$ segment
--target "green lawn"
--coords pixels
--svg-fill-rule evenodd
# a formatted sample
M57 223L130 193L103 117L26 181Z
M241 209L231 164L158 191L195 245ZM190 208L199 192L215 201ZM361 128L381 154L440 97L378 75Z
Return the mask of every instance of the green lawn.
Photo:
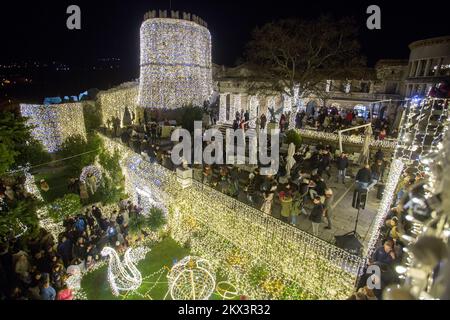
M68 187L69 179L79 177L79 174L78 174L68 167L57 167L53 168L47 167L48 168L41 169L40 172L34 175L36 183L39 189L39 182L42 178L46 180L50 188L48 192L40 190L43 198L46 203L50 203L57 199L57 198L61 198L65 195L69 193ZM103 202L102 193L98 192L93 195L90 195L89 199L85 205L99 202Z
M145 259L139 262L137 267L140 271L143 278L143 282L137 293L128 293L122 292L119 297L112 295L107 278L107 265L83 277L81 285L89 300L142 300L151 299L156 300L171 299L169 294L166 298L168 289L167 278L167 274L173 263L174 259L179 260L189 255L189 250L180 246L172 239L168 237L161 242L155 245L147 255ZM210 299L222 299L215 292ZM218 282L225 279L217 279Z
M73 172L63 167L57 167L53 168L45 168L40 172L34 175L36 183L39 189L39 181L44 178L48 184L50 188L48 192L41 191L42 196L47 203L54 201L55 199L63 197L65 194L69 193L68 186L69 179L77 176Z

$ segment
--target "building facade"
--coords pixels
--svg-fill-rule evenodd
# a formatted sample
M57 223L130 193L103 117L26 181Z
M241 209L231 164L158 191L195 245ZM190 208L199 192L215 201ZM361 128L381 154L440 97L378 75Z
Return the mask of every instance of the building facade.
M249 89L251 83L258 82L252 76L251 72L245 65L229 68L218 66L214 68L214 77L220 97L219 123L229 124L233 122L237 110L248 110L251 118L265 114L269 116L269 109L280 110L285 113L291 111L293 106L304 108L310 103L315 107L326 106L341 109L354 109L359 116L366 116L370 113L376 117L390 118L394 119L399 107L398 101L415 96L427 96L433 86L437 86L444 81L448 81L450 77L450 36L412 42L409 47L411 51L409 60L390 60L384 59L377 62L374 68L367 68L362 79L329 79L323 81L323 92L316 96L312 95L298 99L293 99L278 93L272 95L250 94Z
M440 37L417 41L410 44L409 47L411 51L410 53L407 76L404 85L405 96L409 98L415 96L423 96L427 95L432 87L444 81L449 81L450 77L450 36L446 36L444 37Z
M343 79L323 80L323 92L319 95L311 95L300 99L277 93L269 94L255 93L250 89L255 81L250 70L244 65L231 68L215 67L214 77L220 97L219 123L232 123L236 112L241 110L248 111L251 119L264 114L269 117L271 110L278 111L282 107L282 112L287 113L297 107L305 109L308 104L312 104L316 107L324 106L329 107L336 107L340 109L355 109L361 115L367 116L370 111L377 116L383 107L391 101L403 99L402 82L406 74L407 66L407 60L380 60L374 68L365 70L363 79Z

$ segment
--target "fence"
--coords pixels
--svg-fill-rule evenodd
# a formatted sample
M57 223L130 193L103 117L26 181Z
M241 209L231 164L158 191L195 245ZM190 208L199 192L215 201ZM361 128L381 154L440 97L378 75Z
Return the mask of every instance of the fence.
M158 205L169 212L169 226L175 239L184 242L202 232L212 232L221 237L226 244L231 244L252 258L263 262L279 273L295 282L312 297L323 299L340 299L348 297L352 291L359 272L365 260L349 253L310 234L289 225L275 218L223 194L195 180L190 187L183 189L178 182L175 173L157 164L152 164L119 143L106 138L107 146L121 149L124 161L127 191L133 198L144 206ZM218 244L214 247L219 251L226 248L224 244ZM211 247L210 243L203 242L199 247Z

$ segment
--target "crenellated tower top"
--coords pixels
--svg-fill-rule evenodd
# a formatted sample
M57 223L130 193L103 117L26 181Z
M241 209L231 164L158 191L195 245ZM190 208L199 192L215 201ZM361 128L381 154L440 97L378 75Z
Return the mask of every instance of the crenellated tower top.
M207 24L204 20L199 17L195 15L190 13L182 12L171 10L170 11L166 10L152 10L147 12L144 16L144 21L149 19L158 18L163 18L180 19L194 22L202 26L208 28Z

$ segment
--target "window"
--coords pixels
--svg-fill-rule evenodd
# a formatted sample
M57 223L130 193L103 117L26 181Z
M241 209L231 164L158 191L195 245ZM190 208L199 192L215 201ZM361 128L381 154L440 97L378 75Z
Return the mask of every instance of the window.
M437 61L437 59L430 59L430 63L428 71L426 75L427 76L433 76L435 71L434 69L435 65L435 64Z
M425 96L426 90L426 86L425 84L421 84L420 87L419 95L421 96Z
M386 83L385 92L387 94L396 94L397 92L397 88L398 84L397 82L389 81Z
M409 71L411 71L409 75L410 77L414 77L415 76L418 63L418 61L413 61L411 70Z
M420 77L423 76L424 76L426 63L426 60L420 60L419 63L417 72L416 76Z
M328 92L330 92L332 89L332 80L327 80L326 83L325 91Z
M369 82L363 81L365 82L361 82L361 92L365 93L369 93L370 87L370 86Z
M233 119L230 114L231 104L231 96L232 95L228 94L226 96L226 119L229 120L233 120ZM234 118L234 115L233 116Z
M436 76L440 75L441 69L442 71L441 67L443 62L443 58L435 58L437 59L433 59L433 63L431 68L431 76Z
M363 105L356 105L354 108L354 110L358 117L360 117L367 118L369 114L369 108Z

